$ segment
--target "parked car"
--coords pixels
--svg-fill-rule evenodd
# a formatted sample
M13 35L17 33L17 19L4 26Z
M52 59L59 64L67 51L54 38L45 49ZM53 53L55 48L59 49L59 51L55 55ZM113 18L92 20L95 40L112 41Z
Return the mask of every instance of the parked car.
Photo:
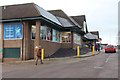
M116 53L116 48L112 45L107 45L105 48L105 53L109 53L107 52L111 53L110 52Z

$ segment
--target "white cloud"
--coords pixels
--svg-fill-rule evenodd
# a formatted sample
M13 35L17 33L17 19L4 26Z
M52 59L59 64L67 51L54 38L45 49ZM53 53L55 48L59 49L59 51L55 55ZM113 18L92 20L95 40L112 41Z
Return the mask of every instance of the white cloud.
M105 42L109 42L114 43L116 42L113 36L110 40L107 37L110 35L115 36L117 35L118 23L117 24L118 20L118 1L120 0L0 0L0 6L3 5L19 4L24 3L28 3L33 2L42 7L46 10L62 9L64 11L69 15L80 15L85 14L87 19L88 27L89 31L94 31L92 30L99 31L100 31L100 37L102 37L104 41Z

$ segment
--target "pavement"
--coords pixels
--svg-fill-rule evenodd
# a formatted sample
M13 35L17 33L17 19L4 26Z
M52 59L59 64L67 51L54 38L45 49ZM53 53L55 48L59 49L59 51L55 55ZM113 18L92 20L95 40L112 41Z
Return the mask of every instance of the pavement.
M100 52L95 51L94 54L91 52L89 52L85 54L80 55L80 57L77 57L77 55L71 56L63 57L57 58L59 57L53 58L46 58L46 60L63 60L73 58L73 59L76 58L82 58L91 57L99 54Z
M77 59L82 58L91 57L99 54L100 52L95 51L93 56L92 52L88 52L88 53L80 55L80 57L77 57L77 55L70 56L62 57L56 57L52 58L54 57L50 58L49 56L49 58L45 58L43 62L45 62L45 64L48 64L53 63L57 61L66 60L70 60L71 58L71 60L75 59L79 58ZM7 63L15 64L24 63L34 63L35 61L33 58L32 60L20 61L16 61L4 62ZM38 61L38 63L39 63L39 62Z

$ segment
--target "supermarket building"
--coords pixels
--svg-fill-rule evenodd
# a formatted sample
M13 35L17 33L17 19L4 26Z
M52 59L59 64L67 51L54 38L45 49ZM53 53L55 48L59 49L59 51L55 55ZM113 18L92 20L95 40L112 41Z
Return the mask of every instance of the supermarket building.
M34 51L34 47L40 45L44 48L45 52L45 57L49 56L55 53L58 49L63 48L74 48L77 46L82 44L83 42L82 37L87 31L87 27L86 20L84 15L80 16L72 16L70 17L65 14L62 10L51 11L47 11L37 5L33 3L26 3L28 4L11 5L5 6L1 6L0 9L0 13L2 13L0 19L0 57L3 61L6 60L26 60L33 59L35 55ZM80 23L78 23L79 21L80 19ZM81 20L82 18L82 22Z

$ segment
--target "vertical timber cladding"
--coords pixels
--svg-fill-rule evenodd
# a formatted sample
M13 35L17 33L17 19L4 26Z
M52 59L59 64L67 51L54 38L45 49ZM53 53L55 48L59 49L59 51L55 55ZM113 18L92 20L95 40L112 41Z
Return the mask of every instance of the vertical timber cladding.
M4 47L3 54L3 58L20 58L21 56L21 47L23 35L22 24L21 22L12 22L10 23L4 23L4 30L3 28L4 32L4 38L3 36L4 40Z

